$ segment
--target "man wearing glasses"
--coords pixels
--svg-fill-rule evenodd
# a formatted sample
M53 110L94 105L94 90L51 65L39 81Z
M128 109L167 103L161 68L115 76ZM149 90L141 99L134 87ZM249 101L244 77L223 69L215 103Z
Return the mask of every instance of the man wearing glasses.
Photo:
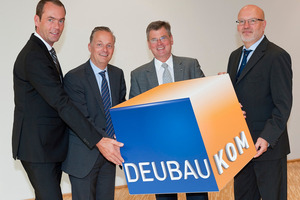
M238 15L237 28L244 45L231 53L229 60L227 72L229 73L238 98L247 114L246 120L254 142L257 152L253 159L238 173L234 179L234 192L236 200L258 200L262 198L264 200L282 200L287 199L287 154L290 152L287 129L287 121L289 117L292 105L292 78L291 59L288 53L284 50L268 40L264 34L266 23L263 10L255 5L247 5L241 9Z
M154 21L149 24L146 31L148 46L155 58L150 62L139 67L131 72L131 85L129 97L131 98L136 96L153 88L161 84L172 82L204 77L204 74L201 69L197 59L188 58L184 57L179 57L172 55L171 51L173 43L173 38L171 32L171 28L169 23L164 21ZM208 198L207 193L187 193L187 200L207 200ZM177 194L156 194L156 200L177 200Z

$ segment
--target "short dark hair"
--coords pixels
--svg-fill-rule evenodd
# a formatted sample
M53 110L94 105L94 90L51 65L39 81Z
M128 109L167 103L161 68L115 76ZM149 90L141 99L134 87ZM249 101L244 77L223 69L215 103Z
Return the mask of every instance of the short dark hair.
M113 37L114 41L115 44L116 39L113 33L110 29L110 28L103 26L97 26L99 27L95 27L92 31L90 37L90 44L93 40L93 39L95 32L100 31L105 31L111 33Z
M149 40L149 34L151 30L158 30L162 28L163 26L167 31L169 36L173 35L172 34L171 31L171 27L169 23L165 21L154 21L152 22L148 25L148 26L146 30L147 40Z
M56 5L64 8L66 14L66 10L63 4L60 0L40 0L38 4L37 3L36 11L36 15L39 16L40 20L42 17L42 16L44 9L45 4L49 2L54 4Z

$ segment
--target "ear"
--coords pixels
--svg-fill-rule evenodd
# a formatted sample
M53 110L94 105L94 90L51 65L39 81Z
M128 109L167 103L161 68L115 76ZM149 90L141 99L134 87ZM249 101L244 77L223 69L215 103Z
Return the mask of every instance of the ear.
M263 22L263 26L265 30L265 28L267 23L265 19Z
M88 49L91 54L91 43L88 44Z
M37 15L35 15L34 18L34 22L36 27L38 27L40 20L39 16Z
M39 16L35 15L34 18L34 24L37 26L40 21L41 21Z
M151 51L151 44L149 40L147 41L148 47Z
M170 38L170 42L172 46L173 44L173 36L171 34Z

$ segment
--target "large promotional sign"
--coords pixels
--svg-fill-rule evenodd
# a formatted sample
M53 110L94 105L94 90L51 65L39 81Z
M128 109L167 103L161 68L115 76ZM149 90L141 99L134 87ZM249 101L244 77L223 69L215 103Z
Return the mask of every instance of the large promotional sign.
M111 109L111 115L116 134L117 140L125 144L121 149L121 153L125 161L123 166L130 194L170 193L219 191L252 159L256 151L239 103L228 75L221 75L165 84L158 86L123 103L118 105Z

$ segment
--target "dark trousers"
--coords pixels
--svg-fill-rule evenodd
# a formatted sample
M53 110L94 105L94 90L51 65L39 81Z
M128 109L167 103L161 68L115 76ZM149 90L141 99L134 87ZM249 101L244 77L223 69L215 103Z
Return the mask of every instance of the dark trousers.
M36 200L62 200L62 194L60 186L61 178L62 174L61 167L61 163L35 163L23 161L21 161L22 164L25 170L34 189Z
M186 195L186 199L189 200L208 200L208 194L206 193L187 193ZM177 194L156 194L156 200L177 200Z
M234 190L235 200L260 200L261 198L264 200L287 200L287 158L286 156L283 158L275 160L261 161L251 161L238 173L234 179Z
M115 180L115 174L116 170L114 164L108 161L100 154L93 168L90 172L86 177L80 178L69 175L70 180L72 189L72 200L114 200Z

